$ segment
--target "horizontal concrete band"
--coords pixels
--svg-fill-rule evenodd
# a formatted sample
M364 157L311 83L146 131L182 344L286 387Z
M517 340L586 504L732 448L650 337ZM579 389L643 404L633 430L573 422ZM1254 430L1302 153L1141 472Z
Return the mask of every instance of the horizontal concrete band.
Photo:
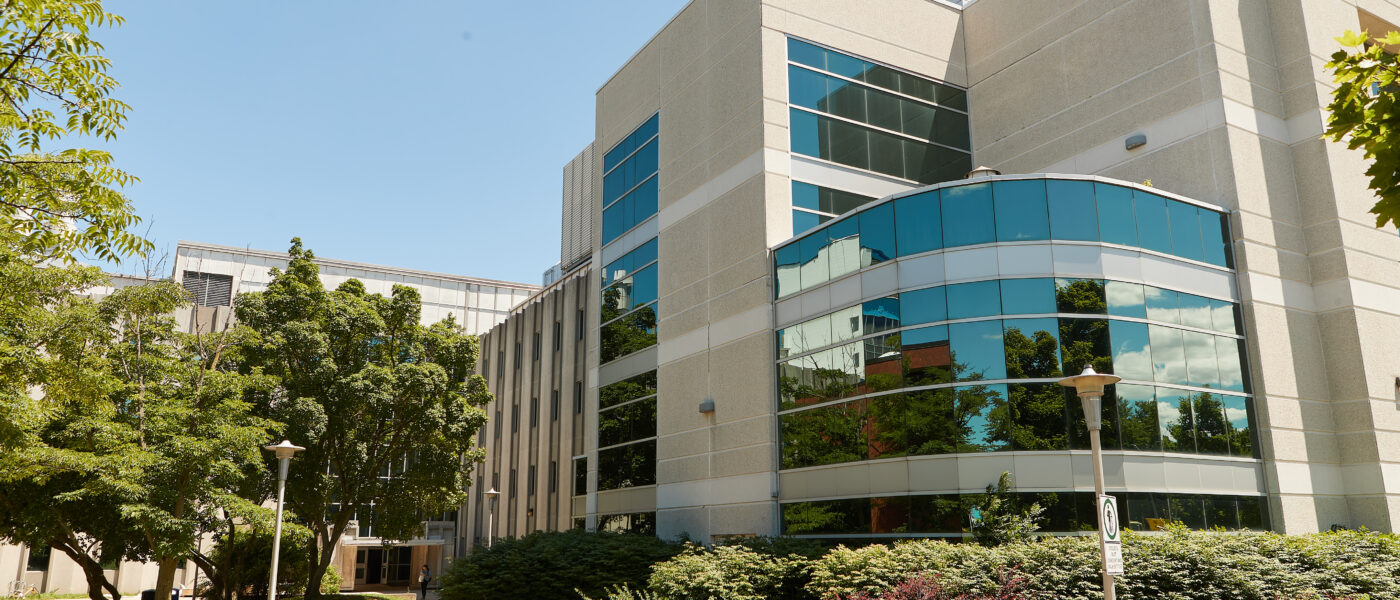
M1034 243L997 244L961 249L950 249L901 258L868 268L776 302L776 326L781 327L826 314L840 308L901 291L967 281L1024 277L1089 277L1140 283L1222 300L1239 301L1234 274L1212 267L1192 263L1138 250L1081 243L1046 242Z
M1005 471L1013 474L1016 491L1090 491L1094 489L1091 455L1086 451L1043 451L908 457L798 469L780 472L779 497L783 500L814 499L919 493L981 493ZM1129 453L1109 452L1103 456L1106 489L1116 491L1251 495L1266 493L1265 480L1261 461L1241 458L1189 456L1154 453Z

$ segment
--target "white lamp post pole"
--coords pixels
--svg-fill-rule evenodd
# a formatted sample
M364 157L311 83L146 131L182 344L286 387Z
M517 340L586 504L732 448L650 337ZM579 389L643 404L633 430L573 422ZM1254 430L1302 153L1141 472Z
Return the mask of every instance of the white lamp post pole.
M1098 527L1100 533L1100 544L1103 579L1103 592L1105 600L1116 600L1116 591L1114 585L1114 577L1110 572L1103 536L1104 526L1103 511L1099 504L1105 490L1101 450L1100 432L1102 424L1102 398L1105 386L1117 383L1122 378L1112 375L1103 375L1096 373L1090 365L1086 365L1083 372L1079 375L1064 378L1059 381L1060 385L1075 388L1080 399L1089 435L1091 449L1095 490L1095 502Z
M305 448L294 445L288 440L284 440L280 444L265 446L265 450L273 451L279 462L278 489L275 513L275 522L271 561L268 600L276 600L280 546L280 535L282 527L282 520L285 486L290 460L297 451L305 450Z
M492 546L494 531L493 523L495 500L501 493L492 488L482 494L487 498L488 505L487 508L488 515L487 534L488 534L487 543L488 549Z

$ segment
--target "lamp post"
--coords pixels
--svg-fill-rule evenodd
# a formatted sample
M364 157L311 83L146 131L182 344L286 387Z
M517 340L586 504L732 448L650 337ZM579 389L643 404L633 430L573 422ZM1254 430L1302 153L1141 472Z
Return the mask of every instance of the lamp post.
M264 446L265 450L274 452L279 464L278 487L277 501L275 513L275 528L273 540L269 586L269 600L276 600L280 546L280 535L282 527L282 517L284 501L285 484L287 478L290 460L296 452L304 450L306 448L297 446L284 439L280 444Z
M500 495L500 492L492 488L482 494L487 497L488 505L487 509L488 515L488 523L487 530L488 536L487 543L488 549L492 546L494 530L493 524L494 508L496 498Z
M1100 436L1102 413L1101 407L1105 386L1116 383L1122 379L1116 376L1096 373L1091 365L1086 365L1083 372L1076 376L1065 377L1059 381L1059 385L1075 388L1080 399L1089 435L1092 457L1095 492L1095 500L1098 528L1100 532L1100 543L1103 578L1103 592L1105 600L1115 600L1114 576L1110 572L1104 535L1105 527L1103 512L1100 502L1105 492ZM1117 530L1116 522L1112 529Z

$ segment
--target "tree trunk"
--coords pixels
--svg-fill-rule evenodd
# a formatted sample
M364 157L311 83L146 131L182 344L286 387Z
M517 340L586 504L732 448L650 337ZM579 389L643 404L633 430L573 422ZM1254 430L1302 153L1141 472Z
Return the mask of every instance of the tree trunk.
M66 543L59 542L51 545L57 548L79 565L83 572L88 588L88 595L91 600L110 600L103 595L104 590L111 595L111 600L121 600L120 594L113 584L107 581L105 574L100 563L92 558L85 552Z
M200 570L204 573L208 586L205 598L216 598L225 599L227 598L225 590L224 575L208 556L196 552L192 557L192 559ZM197 588L194 593L198 594Z
M348 512L343 512L344 518L338 515L335 523L329 528L329 532L325 531L324 526L316 533L308 546L308 556L310 563L307 588L305 594L305 600L321 600L321 594L320 588L323 578L329 567L333 556L335 547L345 528L348 521Z
M174 585L174 580L177 563L176 559L172 557L158 559L158 570L155 590L156 590L155 598L158 600L163 600L171 598Z

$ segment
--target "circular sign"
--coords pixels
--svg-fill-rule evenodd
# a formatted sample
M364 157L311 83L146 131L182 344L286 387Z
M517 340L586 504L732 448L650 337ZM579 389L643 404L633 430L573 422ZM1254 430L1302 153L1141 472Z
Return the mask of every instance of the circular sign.
M1107 541L1117 541L1119 537L1119 519L1116 506L1116 500L1110 496L1105 496L1101 498L1101 508L1103 528L1103 532Z

